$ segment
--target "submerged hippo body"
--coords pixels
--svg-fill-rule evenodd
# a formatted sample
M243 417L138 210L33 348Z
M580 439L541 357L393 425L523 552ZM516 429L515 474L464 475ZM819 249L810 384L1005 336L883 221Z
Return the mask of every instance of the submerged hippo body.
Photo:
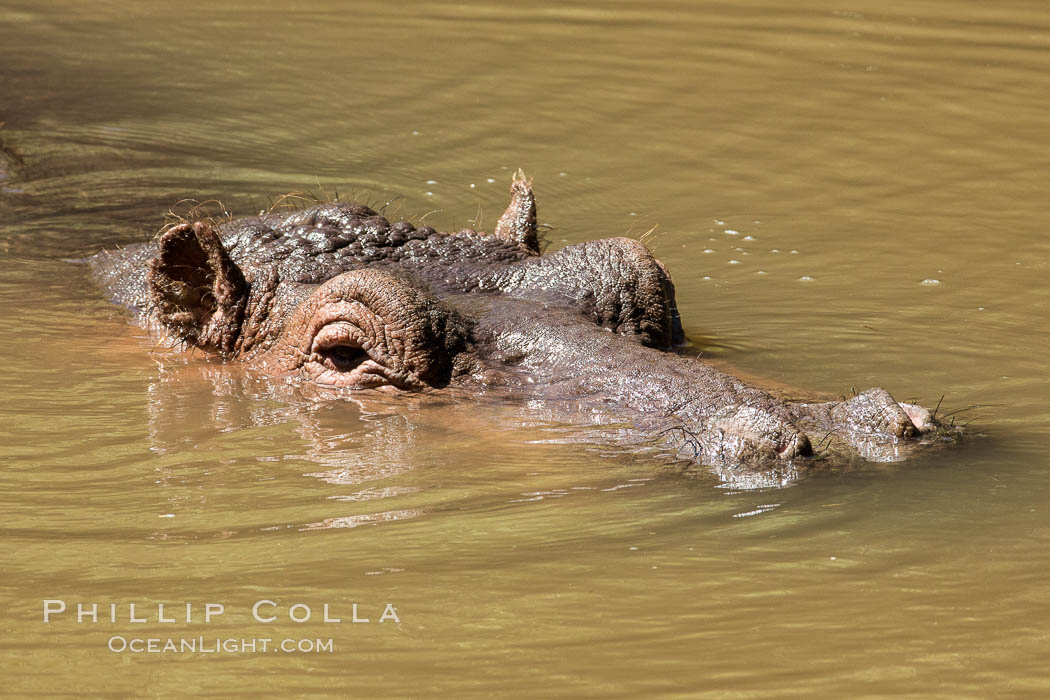
M163 232L156 242L94 256L93 271L115 300L137 311L142 323L177 343L269 374L292 378L336 395L356 389L477 391L500 386L515 397L556 402L590 402L686 459L715 467L722 475L733 471L795 473L810 462L816 448L847 450L875 460L897 460L909 446L943 430L927 409L895 401L884 389L872 389L840 402L805 403L782 400L694 359L669 351L684 340L671 281L664 266L639 242L626 238L598 239L541 256L531 184L519 170L512 183L512 201L491 235L470 230L448 234L403 222L391 223L363 205L335 202L292 213L275 213L221 223L182 223Z

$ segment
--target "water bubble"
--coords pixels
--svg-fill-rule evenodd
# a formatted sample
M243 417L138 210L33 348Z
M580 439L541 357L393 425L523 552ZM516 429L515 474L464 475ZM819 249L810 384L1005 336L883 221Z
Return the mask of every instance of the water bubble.
M925 279L921 281L921 285L933 286L941 284L940 280L934 279Z
M815 279L814 278L808 275L804 275L798 279L801 281L812 281Z

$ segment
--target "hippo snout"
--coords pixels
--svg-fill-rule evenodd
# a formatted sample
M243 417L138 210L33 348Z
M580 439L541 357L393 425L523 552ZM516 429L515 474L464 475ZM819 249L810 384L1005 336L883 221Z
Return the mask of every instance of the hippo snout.
M748 405L736 407L728 407L708 421L698 416L693 419L694 429L682 431L681 435L691 438L687 443L706 462L716 462L724 467L743 463L756 464L772 464L812 456L813 448L808 436L788 419L775 411Z

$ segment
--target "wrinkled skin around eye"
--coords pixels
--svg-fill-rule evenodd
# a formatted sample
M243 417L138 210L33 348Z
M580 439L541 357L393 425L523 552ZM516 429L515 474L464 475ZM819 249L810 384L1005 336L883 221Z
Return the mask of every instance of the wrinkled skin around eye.
M345 390L385 387L414 390L446 383L451 375L453 359L466 340L467 334L462 319L427 292L394 275L376 270L361 269L342 274L321 285L300 303L283 329L277 343L253 359L265 370L282 374L294 374L323 388Z
M343 389L360 389L393 386L399 388L421 388L423 382L411 372L406 372L403 343L396 342L399 329L389 327L366 307L359 303L336 302L323 307L315 317L316 330L310 343L309 353L301 369L303 376L321 387ZM402 351L389 353L389 346Z
M320 331L314 341L311 354L303 368L303 374L318 385L335 388L372 388L386 385L390 383L384 372L385 367L371 358L366 350L354 339L350 324L343 322L337 322L326 326Z

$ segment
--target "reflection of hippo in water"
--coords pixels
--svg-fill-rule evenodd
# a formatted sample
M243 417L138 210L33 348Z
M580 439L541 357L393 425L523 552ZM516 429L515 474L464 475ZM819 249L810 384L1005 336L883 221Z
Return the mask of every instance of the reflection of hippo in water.
M335 395L355 389L407 390L500 388L515 397L584 405L614 415L687 458L722 469L797 469L815 450L807 432L837 449L850 444L870 459L893 459L923 436L944 432L926 408L896 402L884 389L871 389L842 402L808 403L784 401L698 361L667 350L684 339L670 279L663 265L639 242L621 237L571 245L555 253L540 256L534 195L520 170L512 183L512 201L491 235L469 230L448 234L402 222L392 224L362 204L331 203L292 213L274 213L213 225L202 221L170 227L156 242L93 257L94 272L116 300L140 312L142 322L178 343L270 374L291 378Z

